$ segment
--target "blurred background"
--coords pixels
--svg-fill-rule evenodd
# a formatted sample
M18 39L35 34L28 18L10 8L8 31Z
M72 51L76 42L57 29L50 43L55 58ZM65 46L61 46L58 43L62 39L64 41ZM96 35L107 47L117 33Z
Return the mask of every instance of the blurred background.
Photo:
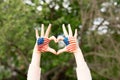
M120 0L0 0L0 80L26 80L26 76L29 64L31 60L33 48L36 40L35 36L35 32L34 29L37 28L40 30L41 23L45 24L45 28L47 28L48 24L50 23L52 24L52 28L50 36L54 35L55 36L63 35L62 28L62 24L66 25L67 26L70 22L73 32L76 27L78 30L78 38L79 44L81 48L85 59L91 71L92 76L93 80L120 80ZM51 53L43 53L41 62L42 74L41 80L77 80L76 75L76 65L73 54L68 53L63 53L58 56L55 55ZM64 47L64 43L60 42L57 44L52 41L49 45L56 50L56 51L61 48Z

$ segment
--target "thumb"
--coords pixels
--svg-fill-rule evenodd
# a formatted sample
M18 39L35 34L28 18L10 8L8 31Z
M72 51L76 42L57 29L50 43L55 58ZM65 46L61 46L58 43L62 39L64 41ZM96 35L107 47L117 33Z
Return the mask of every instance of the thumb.
M65 48L58 50L57 55L59 55L61 53L66 52L66 46Z
M57 54L55 50L52 48L48 47L47 51L52 53L56 55Z

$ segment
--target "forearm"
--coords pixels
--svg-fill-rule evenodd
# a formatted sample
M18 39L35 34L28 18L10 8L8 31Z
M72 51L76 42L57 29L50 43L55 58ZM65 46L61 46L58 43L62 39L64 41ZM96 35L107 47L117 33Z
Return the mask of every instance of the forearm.
M81 63L85 62L81 49L78 47L74 54L77 66L80 66Z
M77 66L76 71L78 80L92 80L90 71L84 59L82 52L80 48L78 48L74 54Z
M41 69L40 68L40 62L41 52L40 54L37 50L33 50L33 53L31 62L29 66L27 77L27 80L40 80Z
M33 51L32 60L31 59L31 64L35 64L34 65L39 67L40 65L41 53L37 52L38 51Z

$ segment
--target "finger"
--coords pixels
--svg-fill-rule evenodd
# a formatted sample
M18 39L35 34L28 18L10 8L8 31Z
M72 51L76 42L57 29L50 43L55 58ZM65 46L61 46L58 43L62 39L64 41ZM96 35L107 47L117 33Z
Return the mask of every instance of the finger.
M73 32L72 34L72 30L70 24L68 24L68 26L69 36L72 36Z
M49 34L51 29L51 25L50 23L46 31L45 36L46 37L48 37Z
M45 36L44 35L44 24L42 24L41 27L41 37Z
M39 38L38 29L35 29L36 37L37 40Z
M53 36L48 39L53 40L54 40L56 44L57 40L54 36Z
M68 34L64 24L63 23L62 27L64 34L67 38Z
M49 47L48 47L47 51L52 52L50 53L56 54L56 51L53 49Z
M62 36L58 36L57 41L58 42L64 40L64 37Z
M65 48L58 50L57 55L61 53L66 52L66 46Z
M78 34L77 33L77 29L75 29L75 32L74 37L76 38Z

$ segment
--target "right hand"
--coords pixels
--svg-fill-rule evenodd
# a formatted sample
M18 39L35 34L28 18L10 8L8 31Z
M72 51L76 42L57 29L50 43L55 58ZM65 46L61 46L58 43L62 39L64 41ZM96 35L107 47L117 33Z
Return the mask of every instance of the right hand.
M56 53L59 54L63 52L68 52L75 53L78 47L77 38L77 29L75 29L75 32L74 37L72 31L70 24L68 24L69 35L66 29L64 24L63 23L62 27L65 37L61 37L61 36L57 38L57 41L63 40L66 45L66 47L62 49L61 49Z

